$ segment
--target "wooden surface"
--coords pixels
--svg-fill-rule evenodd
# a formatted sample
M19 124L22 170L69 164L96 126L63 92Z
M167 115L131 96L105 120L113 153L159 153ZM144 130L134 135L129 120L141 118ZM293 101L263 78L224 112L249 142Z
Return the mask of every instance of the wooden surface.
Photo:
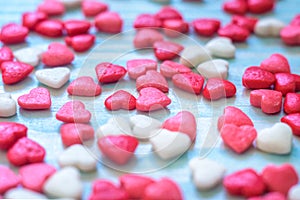
M157 178L166 176L171 178L179 184L186 199L238 199L227 195L221 186L208 192L199 192L192 183L191 176L188 166L188 161L195 157L206 157L217 161L227 166L227 174L248 167L261 171L263 167L270 163L278 164L288 162L292 163L300 174L300 143L299 138L293 137L293 149L290 155L280 156L263 153L253 148L241 155L237 155L222 144L215 126L216 120L225 106L232 105L237 106L249 115L258 131L271 126L283 116L283 112L271 116L263 114L261 110L250 106L249 101L249 92L241 85L241 75L246 67L257 65L273 53L282 53L287 57L294 73L300 74L299 47L286 47L279 38L261 38L253 35L244 43L235 44L237 48L236 58L229 60L230 66L228 79L236 84L237 90L236 98L224 99L214 102L208 102L200 96L195 96L176 89L169 80L170 91L168 95L172 100L172 104L165 110L148 113L149 115L162 121L167 118L174 115L181 110L189 110L196 116L198 124L197 138L194 146L179 159L166 162L161 160L151 152L150 144L144 142L139 145L135 158L127 165L123 167L113 166L105 160L99 161L96 172L88 173L82 173L82 178L84 185L83 199L87 198L90 192L91 182L98 178L103 178L117 181L118 176L126 172L141 173ZM117 84L103 85L103 91L101 95L95 98L72 97L67 95L66 88L68 83L60 89L49 89L53 103L50 110L40 111L29 111L18 108L17 114L10 118L0 118L0 121L13 121L25 124L29 129L29 137L37 141L47 149L46 161L58 167L56 158L63 149L58 131L62 123L55 119L55 114L65 102L74 99L80 99L93 114L91 125L96 129L112 117L119 116L128 117L137 114L148 114L135 111L126 111L108 112L103 105L105 98L111 94L114 90L123 89L130 91L137 97L135 89L135 83L127 77ZM124 33L114 36L97 33L96 44L91 52L76 54L76 59L69 67L72 71L70 82L79 76L88 75L95 78L94 66L102 61L108 61L125 66L127 60L134 58L154 58L152 50L135 51L132 44L132 40L135 32L132 28L133 21L139 13L156 13L163 5L149 1L137 0L112 0L108 2L110 6L110 10L119 12L125 21L124 28ZM196 18L207 17L215 17L221 19L223 25L230 21L230 15L225 14L221 9L222 0L206 1L199 3L172 1L173 6L182 12L185 19L189 22ZM16 0L0 1L1 15L0 22L1 26L9 22L19 23L23 12L34 10L40 1L36 0L20 1ZM10 92L15 100L22 94L28 93L29 90L38 86L47 87L37 82L33 72L26 80L11 86L7 86L0 83L0 92ZM274 12L257 17L275 17L287 23L299 10L296 5L298 0L283 1L279 1ZM63 38L53 39L43 37L31 32L25 44L9 46L14 50L27 46L46 45L53 41L59 41L63 42ZM192 30L189 35L175 40L185 46L192 45L203 45L210 39L196 36ZM65 19L84 18L79 8L67 12L62 18ZM98 156L100 151L93 145L86 148L94 155ZM5 152L0 152L0 163L8 165L5 156ZM35 69L41 69L45 67L40 64ZM97 32L92 28L91 33Z

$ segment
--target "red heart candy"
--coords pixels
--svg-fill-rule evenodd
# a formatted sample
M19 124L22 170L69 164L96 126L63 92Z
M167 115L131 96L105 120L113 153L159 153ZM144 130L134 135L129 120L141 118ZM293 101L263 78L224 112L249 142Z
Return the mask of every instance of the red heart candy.
M41 59L44 64L51 67L66 65L70 64L74 59L74 54L68 47L63 44L55 42L53 43L52 43L48 46L48 50L42 54L42 58Z
M294 77L296 87L296 91L299 91L300 89L300 75L296 74L292 74Z
M147 87L140 90L140 96L137 98L136 103L136 109L140 111L151 111L161 109L167 106L171 103L171 99L162 92L156 88L151 87Z
M79 77L70 83L70 84L67 88L67 92L71 95L80 96L84 96L89 97L96 96L100 95L101 91L101 89L100 85L96 84L93 79L92 77L86 76L81 76L83 77Z
M291 19L290 25L295 26L300 26L300 15L298 14L296 15L295 16L292 20Z
M177 74L172 77L172 81L175 86L181 89L194 94L200 94L201 91L203 86L204 80L204 79L201 75L194 73L186 73L182 74Z
M117 136L106 136L98 139L98 146L102 153L111 160L117 164L122 165L128 162L130 158L134 155L134 152L137 147L139 143L137 139L131 136L123 135L119 135Z
M227 37L231 39L234 42L245 42L250 34L248 29L242 27L235 24L229 24L225 26L220 28L218 31L218 35L223 37Z
M255 14L260 14L268 12L273 10L273 9L275 5L275 1L273 0L247 0L248 7L248 11Z
M211 18L200 18L202 19L197 19L192 22L193 26L193 27L195 31L198 35L203 36L209 37L213 35L217 32L221 25L221 24L220 20Z
M113 83L119 81L120 79L124 77L127 71L123 66L117 65L111 63L105 62L98 64L95 69L96 71L97 77L100 83Z
M139 91L144 88L149 87L153 87L158 89L162 91L163 92L167 92L169 91L168 84L166 80L163 75L162 76L159 72L152 70L150 70L146 72L146 74L141 76L136 79L136 87L138 91Z
M71 37L66 37L65 40L66 44L70 46L77 52L84 52L90 49L93 45L95 41L95 36L90 34L81 34L83 35L78 35Z
M288 45L300 45L300 26L290 25L288 25L281 30L280 35L283 42Z
M166 36L171 37L178 37L182 35L183 33L187 33L189 30L189 24L186 22L180 19L168 19L163 22L162 27L164 28L163 30Z
M283 164L279 166L277 166L270 164L264 168L262 172L262 176L263 180L267 187L269 191L273 192L274 191L282 193L282 194L287 195L290 188L298 183L298 175L295 169L292 165L288 164Z
M136 105L136 98L128 92L123 90L118 90L120 91L117 91L107 98L104 103L105 107L109 110L118 110L120 109L131 110L135 109Z
M26 137L22 137L8 150L7 154L7 158L10 163L16 166L20 166L32 163L36 163L43 162L46 152L44 148L40 145L34 141Z
M251 147L253 142L255 139L257 135L257 133L254 127L252 126L247 125L241 126L237 126L233 124L225 124L222 128L220 132L221 132L221 136L224 143L234 151L240 154L244 152Z
M252 106L261 108L262 112L263 112L267 114L272 114L280 112L282 105L282 96L281 92L276 91L272 90L262 89L258 89L260 90L254 90L250 92L250 103Z
M294 93L287 93L284 102L284 112L288 114L295 113L300 113L300 94Z
M0 165L0 178L1 176L0 183L0 194L3 194L10 189L17 187L20 181L20 178L16 175L15 174L12 170L5 166Z
M2 63L6 61L11 61L15 58L14 57L13 53L9 47L3 46L5 47L1 47L0 50L0 67Z
M5 25L4 25L1 30L0 37L1 41L5 44L15 44L24 42L29 32L28 28L14 23L10 23Z
M82 1L81 7L83 14L87 17L94 17L100 13L108 10L108 5L102 2L101 2L94 0L84 0L86 1Z
M223 10L228 13L233 14L243 15L247 12L248 8L247 1L245 0L232 0L228 1L227 0L224 4L223 2Z
M243 86L244 86L249 89L263 89L270 88L275 82L275 77L272 73L261 68L260 67L252 66L253 67L248 67L244 72L242 79Z
M287 73L276 73L275 76L276 81L275 82L275 90L281 92L283 96L290 92L292 93L296 91L296 87L295 76L293 74Z
M290 66L288 60L283 55L276 53L274 54L273 54L268 58L261 62L260 67L265 70L271 72L275 74L276 73L290 73Z
M51 99L49 91L45 88L39 87L31 90L30 90L29 94L25 94L19 97L17 101L18 101L19 106L24 109L34 110L49 109L51 106Z
M66 123L68 124L63 124L60 129L60 131L62 142L66 147L76 144L83 144L83 142L90 140L92 140L94 137L94 131L93 127L87 124L73 123Z
M256 173L253 169L248 168L233 173L225 177L223 181L223 185L228 193L232 195L241 195L245 197L251 197L255 196L262 195L266 189L266 187L261 176Z
M163 178L147 186L144 192L143 197L142 199L153 200L165 200L166 198L172 200L170 199L182 200L183 198L182 194L179 187L175 182L168 178Z
M183 18L180 12L176 9L170 6L166 6L162 7L155 15L155 18L160 19L162 21L170 19L177 19L182 20Z
M34 67L30 65L24 63L12 61L6 61L1 64L2 75L2 79L5 84L14 84L19 82L26 78L29 74L33 71Z
M34 30L36 25L40 22L45 20L48 19L48 15L46 13L38 11L33 11L35 12L26 12L22 14L22 25L30 30Z
M68 20L64 22L64 27L66 31L69 36L73 36L87 33L91 26L91 23L89 21L83 20Z
M157 18L153 15L147 14L140 14L135 20L133 25L135 29L136 28L158 28L162 26L162 24L161 20Z
M51 37L59 37L63 35L63 28L64 30L63 24L60 20L50 19L49 20L45 20L39 23L35 26L35 31L40 34L44 36Z
M276 192L269 192L271 193L267 193L266 195L258 197L252 197L247 200L286 200L286 198L283 194Z
M32 164L26 165L19 169L19 173L21 177L21 182L23 187L37 192L43 193L43 186L46 181L50 176L56 172L56 171L55 167L45 163L36 163Z
M156 181L152 180L154 179L148 177L139 175L131 174L126 174L119 177L119 179L121 188L123 188L128 194L130 199L142 199L143 195L144 192L147 187L148 186Z
M56 114L56 119L57 119L66 123L87 123L89 122L91 117L91 113L87 110L85 109L85 105L80 101L76 100L74 101L70 101L64 104Z
M148 28L144 28L137 30L137 32L134 38L134 39L133 43L135 48L152 48L154 43L157 41L162 41L163 39L163 35L158 31L154 29Z
M183 46L177 43L176 43L169 41L156 41L153 45L155 55L157 59L162 60L171 60L178 56L179 54L184 48Z
M149 59L135 59L127 61L127 69L129 77L133 79L137 79L140 76L146 74L147 71L150 70L156 70L157 68L157 62L153 60Z
M167 60L162 63L161 62L160 68L160 72L163 76L167 78L171 78L176 74L184 73L188 73L192 72L190 68L186 67L186 66L179 63L168 60Z
M231 23L247 29L250 31L248 32L253 32L254 30L254 28L258 20L258 18L247 16L234 15L232 18Z
M112 34L119 33L122 31L123 21L119 14L115 12L106 11L99 14L95 17L95 27L101 32L110 33Z
M283 122L289 125L292 129L294 135L299 136L300 136L300 113L292 113L294 114L290 114L285 116L281 118L281 122Z
M167 129L171 131L174 131L184 133L188 135L193 142L196 137L196 135L197 125L196 120L193 114L188 111L182 111L180 112L179 112L174 116L164 121L162 128Z
M209 100L217 100L221 98L226 97L226 98L234 96L236 92L236 88L234 84L229 81L218 78L212 78L208 79L206 84L204 88L202 93L204 98L208 99Z
M53 16L60 15L64 14L65 10L64 4L62 2L54 0L45 0L39 5L38 6L37 10L45 13L49 16Z
M129 195L127 193L124 189L118 187L109 181L105 180L95 180L92 187L92 192L88 199L91 200L101 200L99 199L108 200L127 200L129 199Z
M231 106L227 106L224 110L224 114L219 117L218 122L218 130L221 130L222 127L227 124L233 124L237 126L243 126L245 125L254 126L252 121L243 111L236 107Z
M2 150L6 150L8 149L19 139L27 136L27 127L24 125L19 123L11 122L0 122L0 149Z

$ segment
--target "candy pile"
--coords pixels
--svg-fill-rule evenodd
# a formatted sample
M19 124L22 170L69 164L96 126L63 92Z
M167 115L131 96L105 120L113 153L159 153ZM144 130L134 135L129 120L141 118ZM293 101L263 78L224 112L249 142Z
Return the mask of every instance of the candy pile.
M102 62L93 67L96 82L93 77L84 75L73 79L66 88L65 93L71 96L90 97L97 97L104 91L107 84L115 84L124 80L127 75L135 85L138 97L125 89L116 90L106 98L102 105L109 111L127 110L139 112L126 119L115 115L96 130L90 124L93 114L87 109L84 100L71 100L61 105L55 114L55 118L62 122L59 132L64 149L56 160L59 167L45 163L46 149L37 141L28 137L26 125L7 121L0 122L0 149L5 152L8 162L13 166L18 167L18 173L3 165L0 166L0 196L7 198L32 198L45 199L49 197L82 199L84 187L81 172L88 173L97 170L97 159L105 159L114 164L122 166L128 164L135 154L141 142L150 144L154 153L162 160L169 160L178 158L190 148L197 138L197 116L187 110L183 110L161 122L146 115L151 111L166 109L173 101L168 95L170 85L188 93L203 97L206 101L216 101L220 99L234 97L238 91L235 84L228 80L229 60L235 58L237 49L234 42L246 42L251 33L261 37L280 37L285 45L300 45L300 16L295 16L288 25L276 18L260 18L246 15L246 13L261 14L272 12L276 2L272 0L231 0L223 3L222 10L233 15L229 24L223 25L220 19L212 18L196 18L188 23L176 8L169 6L163 6L155 13L143 13L135 17L132 27L137 31L131 43L137 50L152 49L156 60L147 58L129 59L124 66L109 62ZM123 31L123 19L118 13L110 10L108 4L93 0L45 0L38 5L35 11L27 12L22 15L22 25L15 23L8 23L1 27L0 39L4 46L0 47L0 61L3 84L7 87L21 83L33 73L42 86L36 87L21 95L15 101L8 92L0 94L0 117L11 117L17 114L17 104L21 109L32 110L49 110L53 104L49 88L60 89L69 81L72 72L68 66L73 63L78 52L88 52L95 43L97 35L92 34L92 29L108 34L117 34ZM249 104L260 109L267 115L279 113L283 109L286 114L278 123L258 131L253 122L241 109L233 106L225 107L223 115L219 116L217 127L223 143L236 154L243 154L252 147L269 154L286 155L291 153L294 137L300 135L300 87L300 75L292 73L288 59L283 54L275 53L261 62L260 66L251 66L246 68L242 76L242 85L250 91ZM251 199L297 199L300 195L300 191L298 174L294 166L287 163L278 166L270 164L260 173L251 168L242 169L226 176L226 167L214 160L193 158L189 164L194 184L200 190L211 190L223 181L223 187L231 196L241 196ZM166 177L156 180L142 175L127 174L119 176L119 185L104 179L94 181L88 199L184 199L183 194L177 183ZM42 36L55 39L64 37L64 44L55 41L45 46L36 45L12 51L8 45L24 43L32 31ZM175 42L177 38L190 33L191 26L196 36L213 37L203 47L185 45L181 42ZM70 7L80 8L85 19L61 19ZM97 158L88 149L84 143L95 141L101 157ZM41 63L47 68L35 70Z

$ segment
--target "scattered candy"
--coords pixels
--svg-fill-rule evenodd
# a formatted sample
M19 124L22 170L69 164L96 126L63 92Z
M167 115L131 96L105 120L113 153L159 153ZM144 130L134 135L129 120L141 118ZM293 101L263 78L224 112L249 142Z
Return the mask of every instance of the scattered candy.
M236 92L236 88L234 84L232 82L218 78L211 78L209 79L208 79L202 93L204 98L205 98L209 100L217 100L224 97L229 98L234 96Z
M177 43L169 41L156 41L153 45L155 56L158 60L171 60L177 57L184 48L183 46Z
M49 87L56 88L56 89L60 88L69 80L70 76L70 69L65 67L55 67L57 68L49 69L42 69L35 72L35 75L39 82Z
M194 73L187 73L183 74L177 74L172 77L172 81L175 86L181 89L186 91L197 95L200 94L201 91L204 83L204 79L201 75Z
M173 19L175 19L182 20L183 18L181 14L178 10L171 6L163 6L155 15L155 17L162 21Z
M187 46L182 52L180 59L180 63L186 66L191 68L196 67L201 63L207 61L211 59L211 57L210 52L206 49L200 46Z
M278 73L290 73L290 66L288 61L286 57L281 54L277 53L273 54L268 58L262 61L260 65L261 68L275 74Z
M23 80L33 71L34 67L30 65L24 63L13 61L6 61L1 64L2 75L2 79L4 83L4 84L8 84L8 85L17 83Z
M67 20L65 21L64 22L64 27L66 31L66 32L69 36L73 36L77 35L86 34L89 30L91 26L91 23L85 20Z
M12 170L5 166L1 165L0 166L0 177L1 175L0 184L0 194L3 194L7 191L13 188L17 187L20 181L20 178L16 175L15 174Z
M247 12L248 8L248 5L246 0L230 0L223 3L223 10L228 13L232 14L243 15Z
M66 123L87 123L90 121L91 117L91 113L87 110L86 111L85 106L81 101L77 100L73 100L75 101L70 101L66 103L60 108L56 114L56 119Z
M280 36L280 32L285 26L285 24L281 21L277 19L273 18L266 18L264 19L260 19L256 24L254 29L254 33L259 36L266 37L278 37Z
M277 91L264 89L260 89L258 90L254 90L250 92L250 104L255 107L261 108L262 112L266 113L267 114L272 114L280 112L282 107L282 93Z
M156 70L157 68L157 62L151 59L135 59L127 61L127 69L129 77L133 79L137 79L140 76L144 75L149 70Z
M254 14L262 14L267 12L272 11L275 6L275 1L273 0L247 0L248 10L250 12Z
M296 85L295 76L293 74L287 73L276 73L275 76L276 81L275 82L275 90L281 92L283 96L290 92L292 93L296 91Z
M122 117L117 116L113 116L115 117L109 119L105 125L100 126L96 132L97 138L100 138L104 136L117 135L124 134L128 135L132 135L131 130L130 124L129 124L128 120Z
M248 29L242 27L235 24L229 24L225 26L220 28L218 31L218 35L223 37L227 37L231 39L234 42L245 42L250 34Z
M169 20L164 20L162 25L163 29L164 32L166 36L176 38L174 37L179 37L183 35L184 33L188 33L189 31L189 24L186 22L180 19L167 19Z
M0 149L3 150L7 150L11 148L20 138L28 136L27 135L27 127L24 125L19 123L11 122L0 122Z
M229 38L223 37L218 37L209 41L205 46L205 48L209 50L211 54L212 55L217 57L226 58L234 58L236 49L232 42Z
M256 24L258 20L258 18L253 17L249 16L245 16L235 15L232 18L231 23L247 29L252 33L254 30Z
M107 180L103 180L99 179L95 181L94 180L92 187L92 191L88 199L90 200L109 199L116 199L124 200L129 199L129 197L126 191L122 188L118 187L114 184L111 182Z
M119 14L115 12L105 11L107 12L102 12L95 17L95 27L96 27L98 31L113 34L119 33L122 31L123 21Z
M72 47L76 52L84 52L90 49L93 45L95 41L95 36L90 34L80 34L82 35L78 35L71 37L67 37L66 36L65 41L67 45Z
M122 109L127 110L131 110L135 109L136 105L136 98L128 92L123 90L119 90L117 91L108 97L106 99L104 103L105 107L109 110L117 110Z
M284 101L284 112L288 114L295 113L300 113L300 94L294 93L287 93L285 98Z
M243 86L244 86L248 89L267 89L271 87L275 82L275 77L272 73L261 68L260 67L252 66L253 67L248 67L244 72L242 79Z
M113 83L118 81L124 77L127 71L123 66L117 65L108 62L104 62L99 64L98 64L95 69L97 76L98 79L100 83Z
M168 83L163 75L156 71L152 70L148 70L145 75L139 76L136 80L136 87L138 91L139 91L144 88L151 87L157 88L158 89L165 93L169 91L169 88Z
M100 95L102 89L101 89L100 85L96 84L91 76L81 76L72 81L68 87L67 86L67 91L69 95L81 96L90 97L96 96Z
M202 63L197 66L197 70L200 74L206 78L210 79L211 78L219 78L226 79L227 77L229 65L229 62L225 60L221 59L211 59L213 60L209 60Z
M42 58L41 58L43 63L48 66L53 67L70 64L74 59L74 54L68 47L63 44L55 42L53 42L48 46L48 50L42 54Z
M65 13L65 8L63 4L59 1L55 0L44 0L38 7L37 9L38 11L46 13L49 16L54 16L61 15Z
M289 189L288 195L288 199L291 200L298 200L300 195L300 187L299 185L295 185Z
M40 34L44 36L56 38L54 37L61 37L63 34L64 26L62 21L53 19L48 19L50 20L45 20L39 23L35 26L35 31ZM50 1L52 0L47 0Z
M220 28L221 24L220 20L216 19L208 18L202 18L200 19L195 19L192 23L194 29L196 34L200 35L201 36L211 37L212 36L216 33L217 33L218 29Z
M188 73L192 72L191 69L179 63L168 60L162 62L160 66L160 72L163 76L167 78L171 78L176 74L184 73Z
M21 108L31 110L36 110L49 109L51 106L51 101L50 92L45 88L40 87L30 90L29 94L25 94L20 96L17 101L18 101L18 104Z
M47 199L47 197L46 196L41 194L27 189L21 188L15 188L17 189L12 189L6 192L4 196L5 199Z
M14 57L12 50L8 47L4 46L0 48L0 67L2 63L6 61L13 61Z
M155 134L158 132L162 125L163 124L159 121L155 119L145 115L135 115L130 117L130 123L132 130L132 135L133 135L138 139L142 140L146 140L150 138Z
M287 123L292 129L294 135L299 136L300 136L300 113L292 113L294 114L290 114L285 116L281 118L281 122Z
M143 49L143 48L147 49L148 48L152 48L154 43L158 41L163 41L163 35L158 31L154 29L150 28L141 28L143 29L138 29L133 41L134 47L139 49Z
M161 20L160 20L153 15L149 14L142 14L138 16L137 17L134 21L134 25L133 23L134 28L138 29L139 28L158 28L162 26L162 24Z
M82 144L87 141L94 139L94 128L87 124L75 123L66 123L68 124L64 124L60 127L60 131L62 142L66 147L68 147L77 144Z
M85 16L88 17L94 17L101 13L102 12L104 12L108 10L108 5L102 2L101 2L94 0L83 0L81 6L82 11Z
M0 39L4 44L14 44L21 43L25 41L27 36L29 32L28 28L14 23L10 23L5 25L1 28Z
M16 113L16 101L13 99L12 99L10 94L8 93L0 93L0 117L10 117L15 115ZM1 146L0 148L1 150Z
M281 30L280 35L281 38L283 42L287 45L300 45L300 26L296 26L288 25Z
M26 47L28 48L23 48L18 50L13 53L17 61L34 66L35 67L39 64L41 53L42 55L43 51L41 48L35 47Z
M22 25L30 30L34 30L36 26L38 23L48 19L48 15L44 12L36 11L32 11L34 12L26 12L22 14Z
M256 140L256 147L261 150L265 152L276 154L287 154L291 152L292 146L292 130L287 124L283 123L276 123L270 128L266 128L258 132L258 134Z

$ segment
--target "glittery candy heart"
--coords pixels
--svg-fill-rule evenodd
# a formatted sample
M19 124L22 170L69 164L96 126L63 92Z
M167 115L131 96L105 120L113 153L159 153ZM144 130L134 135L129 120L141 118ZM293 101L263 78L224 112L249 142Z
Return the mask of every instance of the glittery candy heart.
M68 123L87 123L89 122L91 117L91 113L89 111L85 109L85 105L80 101L76 100L74 101L70 101L64 104L59 110L56 114L56 119Z
M56 88L56 89L60 88L69 80L70 76L70 69L65 67L55 67L57 68L45 69L37 70L35 74L35 75L39 82L49 87Z
M262 112L266 113L267 114L272 114L280 112L282 107L282 93L277 91L264 89L260 89L258 90L254 90L250 92L250 103L252 106L261 108Z
M234 96L236 92L236 88L234 84L227 80L225 80L217 78L210 78L212 79L208 79L202 93L204 98L205 98L209 100L217 100L224 97L228 98Z
M50 92L45 88L39 87L31 90L30 90L29 94L25 94L20 96L18 99L18 103L21 108L30 110L34 110L49 109L51 106L51 101Z
M284 112L288 114L295 113L300 113L300 94L296 93L287 93L285 98L284 101Z
M127 71L124 67L110 63L106 62L105 62L98 64L95 69L97 76L98 79L100 83L113 83L119 81L120 79L124 77Z
M118 110L120 109L131 110L135 109L136 105L136 98L128 92L124 90L119 90L117 91L108 97L106 99L104 103L105 107L109 110Z
M249 89L266 89L271 87L275 82L275 76L270 72L259 67L253 66L252 67L248 67L244 72L242 78L242 85Z
M186 66L179 63L168 60L167 60L162 63L161 62L160 68L160 72L164 77L168 78L172 78L175 74L186 73L192 72L190 68L186 67Z
M184 48L183 46L177 43L176 43L169 41L156 41L153 45L154 53L157 59L160 60L171 60L177 57Z
M175 86L181 89L186 91L197 95L200 94L201 91L203 86L204 80L204 79L201 75L194 73L186 73L184 74L177 74L172 77L172 81Z
M136 87L138 91L139 91L144 88L151 87L157 88L163 92L168 92L169 90L168 84L166 80L163 75L156 71L152 70L148 70L145 75L139 76L136 80Z
M98 31L113 34L119 33L122 31L123 21L119 14L116 12L106 11L98 14L95 18L95 27L96 27Z
M289 125L292 129L294 135L299 136L300 136L300 113L292 113L294 114L290 114L285 116L281 118L281 122L283 122Z
M1 64L2 75L2 79L4 83L10 85L10 84L14 84L19 82L26 78L29 74L33 71L34 67L30 65L24 63L12 61L6 61Z
M90 34L82 34L80 35L76 35L71 37L67 37L66 36L65 41L67 45L72 47L76 52L84 52L89 50L93 45L95 41L95 36Z
M223 7L222 5L224 11L228 13L233 14L243 15L247 12L248 8L247 1L245 0L229 0L231 1L227 1L223 3Z
M74 59L74 54L68 47L63 44L55 42L53 42L48 46L48 50L42 54L42 62L46 65L52 67L61 66L70 64Z
M77 77L74 81L73 80L67 88L67 92L71 95L78 96L82 96L89 97L96 96L100 95L102 89L101 89L100 85L96 84L93 79L92 77L87 76Z
M220 28L218 31L218 35L223 37L227 37L231 39L234 42L245 42L250 34L248 29L241 27L235 24L229 24L225 26Z

